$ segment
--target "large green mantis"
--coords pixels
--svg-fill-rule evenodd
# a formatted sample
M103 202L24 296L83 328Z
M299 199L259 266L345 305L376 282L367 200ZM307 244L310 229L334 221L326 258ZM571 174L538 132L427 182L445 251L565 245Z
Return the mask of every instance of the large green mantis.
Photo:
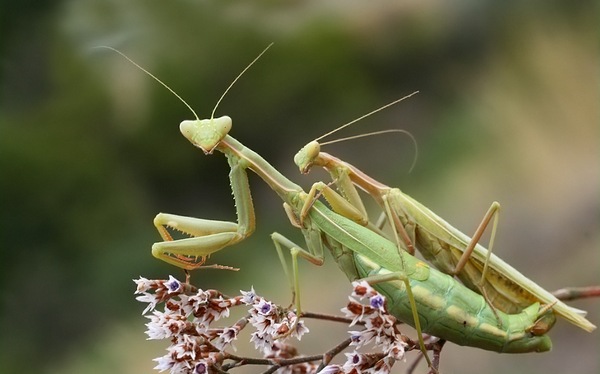
M414 252L413 242L422 255L438 269L447 274L457 276L468 288L482 294L493 309L509 313L516 313L536 302L551 305L553 312L587 331L592 331L597 327L584 318L585 312L566 305L550 293L529 279L491 252L491 244L489 251L478 242L484 230L494 216L494 221L490 244L493 243L498 214L499 204L495 201L486 214L482 223L471 238L459 231L422 204L404 193L400 189L387 186L375 180L354 166L320 150L319 141L311 141L296 154L294 160L302 173L307 173L312 166L321 166L329 172L344 197L362 212L366 220L366 211L355 186L359 187L373 197L380 206L393 229L395 241ZM540 323L539 328L544 329Z
M392 312L401 320L414 326L419 334L423 331L458 344L506 353L542 352L551 349L551 340L539 326L553 325L554 315L548 312L549 305L534 303L518 313L495 312L480 295L470 290L451 277L438 271L409 254L407 250L357 222L361 220L362 214L323 182L315 183L308 193L280 173L259 155L229 135L233 123L228 116L214 118L215 107L210 119L200 120L193 110L186 104L195 116L195 120L180 123L180 131L192 144L208 155L217 150L226 156L231 170L229 175L237 213L237 222L215 221L161 213L156 216L154 223L164 241L155 243L152 248L153 256L186 270L200 268L208 256L251 235L255 227L255 217L246 170L251 169L278 194L284 203L284 209L293 225L302 231L308 251L276 233L271 236L278 252L283 259L283 247L288 248L292 258L292 279L297 309L301 313L298 280L297 260L299 256L317 265L322 265L324 248L329 249L338 265L350 280L366 278L387 293L391 300ZM167 228L190 234L190 238L173 240ZM320 193L326 198L333 210L317 200ZM419 337L421 348L424 352L423 339ZM501 326L496 323L498 318L502 321Z

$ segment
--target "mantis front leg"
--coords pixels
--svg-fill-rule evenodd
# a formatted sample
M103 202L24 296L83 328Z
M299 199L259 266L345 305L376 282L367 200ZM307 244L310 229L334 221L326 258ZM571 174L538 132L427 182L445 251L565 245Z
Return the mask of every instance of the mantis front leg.
M207 258L212 254L230 245L236 244L252 234L255 228L255 215L246 170L247 166L242 158L227 154L228 161L231 169L229 177L234 198L237 216L237 223L232 222L201 219L164 213L160 213L155 217L154 224L164 241L155 243L152 247L152 254L163 261L187 270L192 270L202 267ZM168 230L169 228L190 235L190 238L174 240Z

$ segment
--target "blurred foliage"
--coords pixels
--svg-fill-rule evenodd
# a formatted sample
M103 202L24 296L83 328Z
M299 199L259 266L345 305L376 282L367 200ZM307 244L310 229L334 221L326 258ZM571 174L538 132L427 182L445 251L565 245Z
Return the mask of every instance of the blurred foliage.
M234 120L233 134L295 180L308 187L311 179L300 176L291 161L294 152L310 139L416 89L422 94L365 122L355 132L394 127L410 130L418 140L420 152L416 171L406 174L414 153L407 138L373 139L339 145L330 149L392 185L398 185L444 216L451 211L458 227L472 227L494 198L509 208L501 225L504 247L528 248L522 251L501 248L501 257L549 261L523 271L549 287L598 282L598 140L597 7L591 2L425 2L297 1L275 2L65 0L4 2L0 14L0 311L0 364L3 372L148 372L150 366L143 335L122 327L131 322L143 328L130 279L138 276L159 277L181 273L151 258L150 245L158 239L150 220L159 211L219 219L233 219L234 209L223 157L202 155L177 132L177 124L192 114L162 87L113 52L92 47L108 45L123 51L177 91L201 117L207 117L228 83L272 40L276 45L236 84L217 110L217 115L229 114ZM278 200L251 176L259 224L257 233L243 244L213 256L218 263L244 267L240 273L208 272L193 274L196 285L235 291L253 284L288 296L267 234L275 230L297 234L287 226ZM541 371L541 367L584 373L598 372L597 341L568 326L556 330L556 344L569 343L579 360L560 349L543 357L508 358L481 353L484 360L516 366L511 372ZM450 348L442 360L442 368L463 367ZM477 372L498 370L490 363L472 367ZM273 269L272 277L261 277L265 269ZM341 296L332 312L346 302ZM332 267L331 279L342 278ZM583 309L600 310L592 302Z

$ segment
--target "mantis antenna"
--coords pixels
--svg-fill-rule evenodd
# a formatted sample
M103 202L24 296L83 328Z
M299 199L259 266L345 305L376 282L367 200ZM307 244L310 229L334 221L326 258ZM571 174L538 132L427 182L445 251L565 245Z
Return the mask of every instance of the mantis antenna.
M415 138L409 131L401 129L386 129L388 130L383 130L362 134L346 137L324 142L320 143L321 146L335 143L345 141L366 137L370 136L374 136L389 133L400 133L408 136L411 140L414 146L415 154L409 170L409 174L413 170L416 164L418 157L418 146L417 142ZM337 131L338 129L334 130Z
M163 86L179 99L193 114L197 120L200 120L198 116L191 106L179 95L165 83L160 80L160 79L134 61L122 52L112 47L108 46L97 46L96 48L103 48L108 49L117 53L127 60L139 69L151 77Z
M409 171L409 173L413 170L416 164L418 156L418 148L417 141L411 133L405 130L399 129L387 129L389 130L384 130L346 137L320 143L321 145L325 145L350 140L393 132L405 134L410 138L413 143L415 150L415 155ZM420 92L416 91L412 93L385 105L376 109L349 122L336 128L317 138L313 141L319 142L318 141L347 127L363 119L411 97Z
M318 141L326 137L347 127L363 119L387 108L413 96L417 94L420 91L416 91L412 93L394 101L374 110L351 121L313 140Z
M148 75L159 83L163 86L182 102L193 114L196 120L200 120L198 116L191 106L179 95L165 83L158 78L150 72L141 66L126 55L122 52L112 47L108 46L97 46L96 48L103 48L108 49L117 53L131 63L136 67ZM221 96L217 102L211 114L211 119L214 118L214 114L218 106L222 100L231 88L248 69L275 43L270 43L251 63L247 66L243 70L232 82L227 88Z
M242 71L232 82L227 88L217 102L211 114L211 119L214 118L214 113L215 113L218 106L222 100L231 88L246 71L274 44L272 41L246 68L245 67Z

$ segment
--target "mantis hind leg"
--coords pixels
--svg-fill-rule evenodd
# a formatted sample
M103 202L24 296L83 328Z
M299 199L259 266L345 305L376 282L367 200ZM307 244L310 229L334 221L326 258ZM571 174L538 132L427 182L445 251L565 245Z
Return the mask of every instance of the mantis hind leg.
M485 278L488 266L489 260L491 256L497 228L499 217L500 204L497 202L493 202L482 220L464 251L453 272L455 275L461 271L464 267L489 224L493 217L492 231L491 234L486 258L480 282L481 285Z
M499 325L502 326L501 319L500 319L496 308L489 297L485 288L485 281L489 263L493 248L499 218L500 204L497 202L493 202L479 225L452 272L452 275L456 275L461 272L466 264L469 260L476 246L479 242L483 234L489 225L493 217L492 229L486 257L479 282L475 284L479 289L481 294L495 315Z

